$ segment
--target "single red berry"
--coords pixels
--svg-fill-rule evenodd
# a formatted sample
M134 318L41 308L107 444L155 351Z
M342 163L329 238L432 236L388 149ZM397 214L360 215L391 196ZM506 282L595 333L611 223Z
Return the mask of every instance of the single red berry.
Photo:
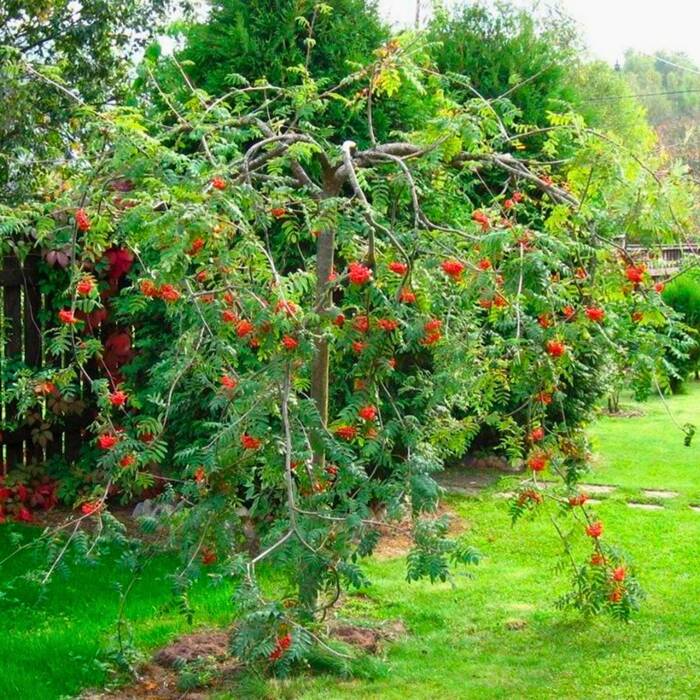
M566 346L562 341L558 340L548 340L545 345L547 353L551 356L555 358L561 357L566 351Z
M609 595L609 600L614 603L619 603L622 599L623 595L623 591L619 588L615 588Z
M600 538L603 532L603 525L601 521L596 521L586 527L586 534L590 537L595 539Z
M334 433L337 437L346 441L350 441L354 439L357 435L357 430L354 426L344 425L335 428Z
M373 405L367 405L360 408L358 412L359 417L366 421L372 421L376 420L377 416L377 408Z
M114 435L110 434L103 434L98 437L97 441L99 447L104 450L109 450L113 448L118 442L118 437Z
M403 288L400 293L399 299L402 303L411 304L416 302L416 294L408 288Z
M205 244L204 238L198 237L193 241L191 246L188 252L188 255L193 256L197 255L201 251Z
M451 278L456 281L460 278L464 270L464 264L454 259L442 261L441 267L444 273Z
M163 284L160 288L158 293L161 299L162 299L168 303L174 303L180 299L181 294L173 285L169 284Z
M383 330L387 332L391 332L395 331L398 327L398 321L391 319L379 319L377 323L379 327Z
M236 325L236 333L238 337L242 338L252 333L254 329L254 325L250 321L246 319L241 319Z
M300 342L295 338L289 335L285 335L282 339L282 343L287 350L291 351L297 348Z
M478 265L479 269L483 271L487 271L491 269L492 265L492 264L489 259L484 258L484 259L479 260Z
M136 456L130 453L121 458L120 463L121 468L128 468L134 465L136 461Z
M543 439L545 434L543 429L540 425L530 432L529 437L531 442L537 442Z
M217 557L216 552L212 549L208 547L203 547L201 551L201 560L203 565L208 566L213 565L217 561Z
M624 567L620 566L613 570L612 575L612 580L619 582L623 582L626 576L626 571Z
M625 271L626 277L631 283L637 284L641 283L643 280L645 269L644 265L634 266L633 265L627 267Z
M535 472L540 472L544 470L547 466L549 460L546 454L542 453L536 453L531 455L528 459L528 465L531 470Z
M595 307L591 306L586 308L585 313L588 319L594 322L599 323L603 321L605 317L605 310L599 307Z
M371 269L359 262L353 262L348 265L348 276L352 284L359 285L363 285L369 282L372 277L372 273Z
M82 232L88 231L91 227L91 223L86 211L82 207L75 211L75 223L78 230Z
M124 405L127 401L127 395L123 390L118 390L109 394L109 400L110 404L116 407L120 407Z
M279 219L285 216L286 214L286 209L282 207L275 207L270 210L271 215L275 218Z
M77 283L76 290L79 296L85 296L89 295L92 291L94 287L94 281L90 277L86 277Z
M247 434L243 434L240 438L240 442L244 449L253 450L257 450L261 446L262 442L260 439L251 436Z
M78 323L78 319L72 311L68 309L64 309L59 311L58 316L60 322L65 325L74 325Z
M361 333L368 333L370 326L370 321L367 315L358 315L353 320L353 328Z
M220 377L220 382L223 388L227 390L234 390L237 386L237 380L233 377L227 374L225 374Z
M663 292L665 288L665 284L663 282L659 282L654 285L654 289L657 293L661 293Z
M87 516L92 515L98 513L101 509L103 505L99 502L89 502L82 503L81 510L82 513Z
M226 187L226 182L224 178L220 176L216 176L211 179L211 184L214 189L220 190L224 190Z
M340 328L343 327L345 322L345 318L344 314L340 313L333 319L333 324Z
M141 291L143 295L150 298L154 298L158 296L158 290L156 286L152 281L148 280L142 280L139 286Z
M391 261L388 266L390 271L391 271L398 275L405 275L408 270L408 265L401 262Z

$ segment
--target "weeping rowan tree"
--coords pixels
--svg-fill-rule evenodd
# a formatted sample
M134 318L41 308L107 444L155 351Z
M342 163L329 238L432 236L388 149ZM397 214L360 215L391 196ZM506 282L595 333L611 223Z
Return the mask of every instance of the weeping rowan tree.
M558 533L574 587L560 604L626 619L641 596L629 562L612 545L577 484L586 467L585 423L599 390L580 391L579 380L593 387L610 365L621 362L658 377L671 333L665 306L645 271L596 231L596 209L555 177L556 143L585 145L590 135L573 121L551 129L546 155L533 165L507 149L528 130L511 118L504 120L482 99L458 105L444 96L448 80L426 65L415 36L405 36L379 49L373 63L332 87L318 85L306 73L297 87L238 84L223 98L213 99L192 85L175 95L160 87L160 107L148 102L99 114L81 108L87 147L49 181L34 204L3 214L5 245L63 250L70 262L64 274L65 292L55 308L58 327L47 340L50 353L72 358L64 367L20 374L14 392L21 412L43 400L36 382L48 382L62 396L76 396L87 385L96 401L92 446L83 458L92 465L92 486L77 499L78 516L35 540L49 555L38 579L44 582L66 561L95 555L101 545L126 536L108 508L158 484L160 508L141 518L151 536L125 560L138 571L140 554L159 546L176 547L183 560L172 581L185 611L190 581L203 573L236 581L235 655L285 671L315 645L331 650L320 622L344 589L366 583L360 560L372 554L381 526L409 517L415 543L407 558L407 579L447 580L453 567L478 561L467 540L450 538L446 519L435 515L439 491L433 476L448 458L462 455L484 427L497 434L502 449L525 472L510 506L512 517L538 516ZM332 102L366 114L371 135L373 101L389 103L407 80L433 115L418 130L361 148L326 127L314 127ZM116 363L100 329L107 325L122 337L122 361ZM260 571L274 571L275 586L260 585ZM581 540L590 544L584 561L575 559ZM565 399L578 405L572 420L564 410Z

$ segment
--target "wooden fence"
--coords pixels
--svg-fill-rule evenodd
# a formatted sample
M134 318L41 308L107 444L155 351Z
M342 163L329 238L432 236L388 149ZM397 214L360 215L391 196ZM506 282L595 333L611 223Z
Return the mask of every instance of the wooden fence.
M42 343L43 324L41 311L44 300L39 288L37 267L40 259L38 255L29 255L22 264L15 256L4 256L0 273L0 288L2 315L2 345L0 349L4 382L8 365L19 359L30 367L41 368L46 360ZM76 458L80 449L82 426L74 420L66 421L54 416L48 431L43 432L44 437L50 436L44 447L39 443L40 427L47 415L42 415L39 424L25 425L14 432L3 431L1 444L2 466L0 473L5 473L15 467L43 462L49 456L59 456L71 461ZM6 399L5 391L7 387L3 385L0 409L4 421L11 422L17 418L17 407Z
M665 245L651 249L635 244L625 244L626 251L636 260L645 262L650 275L655 279L662 279L676 274L680 269L683 258L688 255L700 255L700 243L687 243L683 244Z
M30 367L40 368L46 360L42 345L42 334L44 330L41 311L44 300L39 288L37 266L41 257L37 254L28 256L23 264L15 256L4 256L0 273L1 316L0 337L0 357L4 370L13 359L21 359ZM37 441L37 426L25 426L13 432L5 432L0 443L2 463L1 474L15 467L42 461L48 457L55 456L61 457L70 462L76 459L79 453L86 421L83 416L59 417L58 421L54 415L49 431L51 438L43 448ZM700 254L700 244L685 244L661 246L652 250L638 245L622 243L633 258L646 263L653 278L662 279L678 271L681 259L688 254ZM1 415L6 422L15 419L16 406L6 400L4 391L7 387L2 386Z

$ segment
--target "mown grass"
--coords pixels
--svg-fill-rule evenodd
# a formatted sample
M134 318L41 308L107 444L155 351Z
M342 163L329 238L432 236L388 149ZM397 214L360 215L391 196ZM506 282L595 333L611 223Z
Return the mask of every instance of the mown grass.
M700 448L697 440L690 448L683 445L683 434L673 424L661 399L634 406L645 414L634 418L601 418L590 431L597 459L589 482L623 486L595 508L606 525L606 537L620 544L633 558L648 598L630 625L606 619L588 620L556 609L553 603L566 588L566 576L552 571L560 549L557 537L547 520L537 519L510 526L504 503L487 494L479 499L452 499L453 506L469 525L469 537L486 556L472 577L455 585L403 584L403 561L375 562L369 568L375 585L366 591L373 605L362 604L363 614L379 618L403 618L412 634L387 650L389 674L375 681L343 682L330 678L297 681L298 696L311 700L326 698L518 698L700 698L700 614L697 607L700 590L700 514L689 509L700 493ZM668 407L678 423L700 422L700 384L693 384L684 395L669 400ZM679 497L663 501L663 511L644 511L628 508L626 499L640 500L643 487L678 490ZM588 545L581 541L582 554Z
M596 458L590 481L623 487L595 508L606 527L606 537L622 545L633 557L648 597L630 625L607 619L583 620L578 614L557 610L553 602L568 588L567 574L554 571L560 549L557 536L547 519L526 520L511 528L506 503L489 492L478 498L450 498L452 507L466 521L468 537L485 555L470 577L459 577L455 585L406 584L403 558L367 563L373 586L349 598L343 614L367 621L403 619L409 635L387 646L382 665L367 662L367 676L347 681L336 676L305 676L267 686L268 697L319 699L466 698L700 698L700 563L697 556L700 539L700 514L688 508L700 495L700 440L686 448L660 400L656 399L638 406L645 414L635 418L601 418L591 431ZM119 599L112 580L119 572L105 567L84 571L51 586L46 600L36 603L29 599L2 608L0 697L55 698L106 682L107 672L100 662L99 649L109 640ZM138 647L151 649L186 628L185 620L169 604L168 561L156 561L133 591L127 611ZM230 614L229 589L198 586L192 596L198 624L222 624ZM700 422L700 385L695 384L687 394L668 401L678 423ZM632 510L625 499L641 500L641 488L666 488L680 492L659 511ZM249 697L239 689L217 698ZM581 554L588 545L581 537Z
M80 570L72 569L69 576L55 578L40 598L34 585L12 590L6 599L0 601L0 699L25 698L33 700L50 700L74 695L84 688L102 686L111 679L108 650L116 647L116 625L121 589L132 579L116 561L106 562ZM151 563L135 584L127 599L126 611L134 646L144 651L158 647L179 633L190 629L186 619L174 605L169 576L175 563L164 557ZM196 586L192 594L192 602L197 611L196 618L199 625L221 625L230 619L230 587ZM0 560L10 548L8 527L0 529ZM25 560L5 564L2 575L10 577Z

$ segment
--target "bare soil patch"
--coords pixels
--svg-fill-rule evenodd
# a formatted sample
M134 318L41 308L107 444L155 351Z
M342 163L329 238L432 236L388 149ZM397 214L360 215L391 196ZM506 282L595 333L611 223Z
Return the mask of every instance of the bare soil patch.
M140 668L138 681L117 690L96 692L88 691L79 697L83 700L203 700L209 697L212 689L223 687L235 677L241 667L240 663L229 654L229 632L222 630L205 630L183 636L156 652L151 661ZM189 690L182 690L178 685L180 668L184 664L205 663L208 670L210 680L205 687Z
M407 635L407 629L402 620L395 620L385 622L375 627L363 626L337 621L331 624L329 628L330 635L336 639L371 654L375 654L380 651L384 642L396 640Z
M373 554L380 559L395 558L405 556L412 547L411 526L411 519L407 517L399 522L384 524L378 528L381 535L378 543ZM433 517L438 518L445 515L450 515L450 522L449 533L456 536L467 529L467 524L451 509L441 502Z

